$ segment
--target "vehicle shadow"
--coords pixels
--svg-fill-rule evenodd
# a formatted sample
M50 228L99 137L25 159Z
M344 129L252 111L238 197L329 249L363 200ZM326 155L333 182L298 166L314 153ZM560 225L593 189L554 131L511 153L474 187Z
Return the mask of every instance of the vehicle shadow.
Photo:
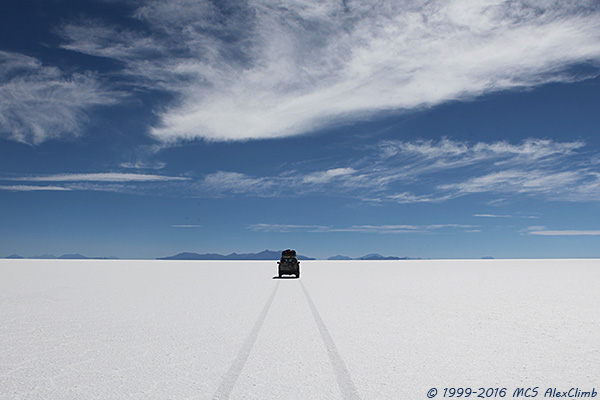
M273 276L272 280L273 279L299 279L299 277L293 276Z

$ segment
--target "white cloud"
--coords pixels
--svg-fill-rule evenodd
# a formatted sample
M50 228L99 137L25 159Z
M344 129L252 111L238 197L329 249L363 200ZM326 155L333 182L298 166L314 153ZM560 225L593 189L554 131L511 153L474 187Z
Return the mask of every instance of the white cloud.
M411 142L401 141L384 141L377 146L385 160L401 156L405 163L411 162L418 167L420 173L451 168L457 168L484 162L492 162L498 165L507 164L511 165L536 163L538 165L549 162L554 162L559 158L571 155L577 150L585 146L584 141L564 142L556 142L551 140L530 138L524 140L518 144L514 144L503 141L488 143L484 142L470 143L454 141L444 137L438 141L428 140L430 141L419 140Z
M538 231L546 230L546 227L544 226L530 226L520 232Z
M531 231L527 233L531 235L554 236L600 236L600 230L545 230L539 231Z
M506 215L486 214L475 214L472 216L476 217L489 218L518 218L535 219L540 218L537 216L517 216L505 214Z
M240 193L271 196L278 193L276 186L278 179L269 177L254 178L242 173L221 171L216 172L205 176L200 186L201 194L207 194ZM276 190L270 190L274 188Z
M335 179L335 178L342 177L354 174L356 171L352 168L334 168L329 170L312 173L307 175L303 177L302 181L305 183L313 183L320 184L327 183Z
M347 166L313 171L285 171L269 176L251 176L238 172L219 171L205 176L203 180L196 188L200 195L211 195L240 194L266 196L304 195L310 193L331 194L344 193L374 204L388 202L404 204L417 203L437 203L472 194L484 193L499 196L533 195L549 200L572 201L596 201L600 196L600 173L596 172L597 164L592 160L586 159L583 142L556 142L551 140L527 139L519 143L497 142L485 142L469 143L443 139L439 141L385 142L371 147L355 161L349 161ZM486 214L476 214L480 217L528 218L535 217ZM441 174L447 177L441 180Z
M197 187L201 194L246 194L270 197L277 196L295 196L309 193L322 192L335 185L334 191L346 191L351 190L357 186L353 175L356 171L352 168L334 168L328 170L304 173L293 171L271 176L253 177L243 173L220 171L206 175L202 181ZM356 177L357 181L362 178Z
M583 142L555 142L550 140L528 139L520 143L492 142L470 143L443 139L439 141L386 142L367 148L354 160L349 160L345 166L335 165L329 168L312 169L310 161L300 164L305 170L279 170L270 175L254 176L236 171L216 171L197 178L151 174L110 172L104 173L80 173L3 177L0 181L39 182L61 182L71 190L97 190L138 193L156 191L185 196L214 197L227 196L296 197L309 195L344 195L376 205L390 202L402 204L421 203L438 203L474 194L484 194L495 199L500 196L507 201L517 196L530 196L553 201L597 201L600 197L600 174L596 160L587 153ZM475 217L500 218L536 218L532 216L480 213ZM146 167L149 165L131 165L131 167Z
M37 144L49 139L67 136L76 136L80 134L82 126L86 119L86 112L96 106L114 104L121 95L105 88L93 73L66 73L55 67L44 65L35 58L16 53L0 51L0 122L0 135L9 139L25 143Z
M166 163L162 162L147 163L139 161L135 162L124 162L120 164L120 167L130 169L152 169L156 170L164 168L166 165Z
M366 182L377 183L384 188L378 196L366 195L365 200L377 202L387 201L401 203L431 203L445 201L470 194L481 193L516 195L520 194L541 196L551 200L586 201L596 201L600 193L600 174L594 171L597 167L593 159L579 157L585 145L583 141L557 142L551 140L530 138L516 144L503 141L467 143L444 138L438 141L385 141L372 148L379 153L380 159L370 163L371 167L356 168L361 176L369 176ZM420 194L406 190L407 185L418 186ZM440 184L439 174L448 176L446 183ZM435 183L436 187L426 187L423 182ZM402 189L395 194L393 189L398 187ZM572 161L578 155L577 163ZM446 175L454 169L453 175Z
M272 232L278 233L297 232L328 232L331 228L326 226L316 225L304 225L282 224L272 224L260 223L251 225L248 228L254 231L259 232L271 233Z
M380 201L382 200L389 201L401 204L422 203L434 203L444 201L449 199L453 196L447 195L443 196L427 195L416 195L409 192L402 192L402 193L387 195L379 199Z
M27 191L25 192L34 191L68 191L72 189L58 186L44 186L22 185L0 185L0 190L11 191Z
M389 234L412 233L421 233L426 231L428 229L425 227L420 227L412 225L356 225L351 227L343 228L336 228L329 231L338 232L353 232L366 233Z
M241 140L293 136L332 124L366 118L380 112L409 110L457 99L468 99L488 92L533 86L549 82L570 81L583 78L565 71L575 63L598 63L600 59L600 14L595 0L562 1L444 0L398 2L394 0L371 2L335 2L284 0L232 1L217 5L209 1L172 0L168 2L152 0L142 3L133 16L145 25L146 33L88 21L84 24L63 26L61 33L66 40L64 48L122 61L126 65L121 74L143 86L171 91L178 99L159 113L160 122L150 132L164 142L201 138L212 140ZM511 149L486 149L491 152Z
M587 177L587 172L578 170L557 172L550 170L525 170L509 169L503 171L495 172L471 178L463 182L453 184L439 185L440 189L453 191L458 195L489 192L508 193L514 193L545 194L554 199L562 199L572 189L582 190L581 188L577 189L577 187L583 184Z
M455 224L443 224L418 226L412 225L356 225L348 227L337 227L317 225L303 225L275 224L261 223L248 226L248 228L254 231L261 232L278 232L282 233L295 232L308 232L313 233L336 232L340 233L347 232L381 234L399 234L432 232L444 229L457 230L461 230L467 232L473 232L472 228L476 228L476 226Z
M191 179L186 177L178 177L159 175L144 174L124 173L73 173L71 174L58 174L42 176L29 176L13 178L8 178L5 180L37 182L146 182L169 181L185 181Z

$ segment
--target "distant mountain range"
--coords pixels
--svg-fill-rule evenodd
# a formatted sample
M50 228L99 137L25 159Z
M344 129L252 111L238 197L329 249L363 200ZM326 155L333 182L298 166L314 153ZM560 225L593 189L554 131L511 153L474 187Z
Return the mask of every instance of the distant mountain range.
M214 253L208 253L202 254L190 252L183 252L172 256L157 258L157 260L279 260L281 256L281 251L275 251L265 250L258 253L244 253L240 254L236 253L225 255ZM25 257L15 254L5 257L7 259L71 259L75 260L92 259L119 259L116 257L89 257L76 253L74 254L64 254L60 256L56 256L51 254L45 254L37 256ZM375 253L356 258L340 255L329 257L328 260L367 260L371 261L376 260L412 260L421 258L416 258L389 256L384 256ZM298 255L298 260L314 260L316 259L302 255Z
M338 255L328 258L328 260L384 260L410 260L421 259L419 258L400 257L394 256L383 256L377 253L373 253L361 257L355 258L347 257L349 256Z
M281 251L272 251L266 250L259 253L252 253L242 254L232 253L228 255L224 255L212 253L202 254L186 252L177 254L173 256L158 258L160 260L279 260L281 255ZM372 253L358 258L352 258L347 256L339 255L328 258L328 260L401 260L418 259L416 258L388 256L387 257L376 253ZM311 258L303 255L298 255L298 260L315 260L315 258Z
M241 254L233 253L226 255L212 253L202 254L186 252L180 253L176 255L156 259L163 260L279 260L281 256L281 251L275 251L265 250L258 253L249 253ZM315 258L306 257L302 255L298 255L298 260L315 260Z
M4 258L9 259L72 259L76 260L87 259L119 259L116 257L88 257L77 253L75 254L64 254L60 256L56 256L51 254L45 254L36 256L26 257L21 256L17 254L13 254Z

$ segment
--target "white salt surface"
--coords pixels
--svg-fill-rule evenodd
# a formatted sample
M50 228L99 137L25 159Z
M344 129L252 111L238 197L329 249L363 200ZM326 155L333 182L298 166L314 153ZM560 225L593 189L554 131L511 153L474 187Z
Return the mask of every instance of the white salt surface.
M509 260L356 262L340 261L303 261L301 279L274 279L276 262L238 262L0 260L0 399L407 399L426 399L429 388L437 388L441 397L444 387L506 387L510 395L518 387L540 387L539 398L548 387L600 391L600 260Z

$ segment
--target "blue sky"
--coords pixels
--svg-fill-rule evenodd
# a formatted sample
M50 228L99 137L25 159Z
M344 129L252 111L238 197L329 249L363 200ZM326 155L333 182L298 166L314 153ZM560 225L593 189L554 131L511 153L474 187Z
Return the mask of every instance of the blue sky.
M26 256L71 253L129 258L154 258L182 252L251 252L292 247L309 256L380 254L429 258L600 257L600 7L596 1L516 1L478 0L345 2L284 0L275 1L125 0L47 1L19 0L0 3L0 256L16 253Z

